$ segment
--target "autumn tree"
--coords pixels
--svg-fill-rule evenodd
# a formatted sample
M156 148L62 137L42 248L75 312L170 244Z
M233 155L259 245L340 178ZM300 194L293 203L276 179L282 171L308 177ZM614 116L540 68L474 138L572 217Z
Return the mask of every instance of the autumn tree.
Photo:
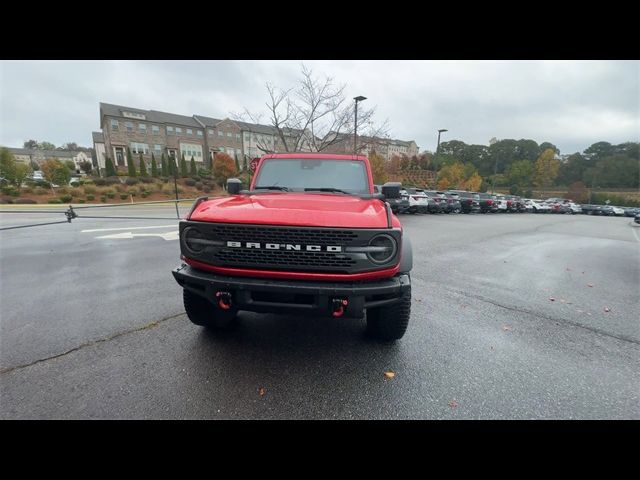
M396 156L393 156L389 161L385 162L385 169L388 174L392 174L393 175L397 174L400 170L400 157Z
M226 183L227 179L232 177L236 173L235 162L228 154L224 153L216 153L215 156L213 168L213 174L217 184L223 187Z
M63 185L67 185L69 182L71 177L71 173L65 164L63 164L60 160L54 159L49 159L42 163L42 171L46 180L52 184Z
M570 199L578 203L583 203L588 201L589 196L589 192L585 185L582 181L577 181L570 185L567 194L566 198Z
M385 159L380 155L373 152L369 156L369 162L371 167L373 178L375 184L381 184L385 183L387 179L385 169Z
M542 153L537 160L534 167L533 178L533 185L539 187L548 187L552 185L558 175L560 167L560 161L555 158L556 152L552 148L548 148L542 152Z
M479 174L475 166L469 163L465 164L461 162L454 163L445 165L439 170L437 178L437 185L439 190L454 189L462 189L470 191L478 191L482 185L483 179Z

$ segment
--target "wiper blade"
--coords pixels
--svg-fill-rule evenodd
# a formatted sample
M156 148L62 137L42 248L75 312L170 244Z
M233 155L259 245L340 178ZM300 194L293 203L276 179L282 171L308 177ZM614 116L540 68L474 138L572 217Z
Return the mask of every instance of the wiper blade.
M260 189L272 190L285 191L289 191L289 188L284 186L280 186L273 185L269 186L257 186L253 188L257 190Z
M311 188L305 188L304 191L312 191L331 192L342 193L346 194L350 194L350 192L334 188L328 187L319 187L315 188L313 187Z

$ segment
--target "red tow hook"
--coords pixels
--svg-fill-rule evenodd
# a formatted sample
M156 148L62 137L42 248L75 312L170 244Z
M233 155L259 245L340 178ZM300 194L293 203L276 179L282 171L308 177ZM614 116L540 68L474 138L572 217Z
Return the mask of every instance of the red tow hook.
M348 304L348 300L346 299L334 298L332 301L332 316L335 317L341 317L344 313Z
M217 305L218 303L218 307L224 310L228 310L231 308L232 298L231 294L228 292L217 292L215 295L218 300Z

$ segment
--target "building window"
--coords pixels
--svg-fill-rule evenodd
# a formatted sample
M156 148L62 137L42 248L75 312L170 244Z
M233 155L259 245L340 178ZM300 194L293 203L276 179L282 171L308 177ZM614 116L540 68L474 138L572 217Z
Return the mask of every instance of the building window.
M244 139L247 143L248 141L249 143L251 136L249 133L245 133L244 135Z
M154 151L158 153L160 153L162 150L162 145L158 144L155 144L154 147Z
M182 129L181 127L177 127L175 128L176 134L182 134Z
M181 141L180 147L181 153L186 158L184 159L189 160L193 157L202 157L202 145L183 143Z
M213 129L209 129L208 131L209 135L214 135L214 131Z
M135 142L131 142L130 145L131 150L132 154L147 154L149 153L149 149L148 144Z
M128 133L132 133L133 131L133 123L131 122L125 122L126 129Z
M227 137L232 138L233 136L232 132L227 132Z
M193 130L191 129L186 129L187 136L188 135L193 135Z
M225 147L220 147L220 152L225 153Z
M224 136L224 133L220 130L218 130L218 136L220 137Z
M200 150L196 151L196 153L197 157L201 157L202 156L202 152Z
M238 132L236 135L236 141L240 142L241 140L241 136Z
M147 129L147 128L146 124L139 124L139 129L140 133L145 133L146 135Z
M201 130L197 130L197 135L199 136L203 136L203 131Z
M118 131L119 129L119 124L118 120L112 119L111 120L111 127L112 131Z
M160 132L159 126L157 125L152 125L152 131L153 135L158 135Z
M169 135L174 135L174 128L172 126L167 126L166 128L168 136Z

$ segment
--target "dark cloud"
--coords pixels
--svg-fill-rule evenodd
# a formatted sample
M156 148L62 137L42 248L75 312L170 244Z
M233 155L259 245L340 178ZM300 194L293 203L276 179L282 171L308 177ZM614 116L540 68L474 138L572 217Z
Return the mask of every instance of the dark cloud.
M393 137L416 140L422 149L434 150L437 128L449 128L444 138L486 144L492 138L528 138L555 143L564 152L578 151L601 139L612 142L638 141L640 129L640 62L634 61L307 61L306 65L316 73L333 77L337 83L345 83L348 96L366 95L368 107L376 105L378 120L388 119ZM99 129L99 101L190 115L195 113L222 118L247 107L254 111L262 110L266 98L264 85L267 81L284 88L294 87L299 77L301 61L2 61L0 65L0 144L20 147L25 139L49 140L57 145L70 141L91 145L91 131Z

